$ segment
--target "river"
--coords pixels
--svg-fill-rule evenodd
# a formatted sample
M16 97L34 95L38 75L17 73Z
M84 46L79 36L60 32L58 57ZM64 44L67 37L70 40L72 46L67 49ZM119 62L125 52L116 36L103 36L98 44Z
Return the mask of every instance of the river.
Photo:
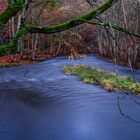
M140 140L140 101L140 97L130 96L122 94L112 93L106 91L96 86L86 84L81 81L77 80L77 78L73 76L65 76L60 70L61 67L66 64L83 64L90 65L94 67L98 67L112 72L116 72L120 75L132 74L130 68L119 66L113 64L96 58L95 56L90 55L84 59L82 58L73 60L68 60L67 57L59 57L42 62L39 63L8 68L0 68L0 140ZM137 81L140 81L140 70L134 70L133 73Z

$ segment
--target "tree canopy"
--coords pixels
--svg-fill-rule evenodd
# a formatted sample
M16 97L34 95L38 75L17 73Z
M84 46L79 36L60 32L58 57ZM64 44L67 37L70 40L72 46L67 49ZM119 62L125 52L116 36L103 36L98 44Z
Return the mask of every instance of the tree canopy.
M101 26L113 28L116 30L132 35L132 36L140 38L140 35L134 33L118 25L114 25L110 23L104 23L96 20L97 17L107 10L119 0L106 0L106 1L96 8L94 8L88 12L78 17L66 22L60 24L52 25L48 26L48 25L41 27L43 26L40 26L32 24L23 22L24 19L22 19L21 23L15 34L9 43L5 45L1 45L0 48L0 54L1 54L7 50L7 49L11 51L16 50L17 48L18 43L19 39L28 33L32 34L37 33L46 34L50 34L60 32L74 27L84 23L92 24ZM28 9L33 1L31 0L16 0L18 1L10 2L9 1L8 6L5 11L1 14L0 15L0 28L3 28L8 21L13 17L20 13L22 13ZM24 18L24 17L25 16L21 17ZM87 2L89 2L88 0ZM47 1L46 2L47 4Z

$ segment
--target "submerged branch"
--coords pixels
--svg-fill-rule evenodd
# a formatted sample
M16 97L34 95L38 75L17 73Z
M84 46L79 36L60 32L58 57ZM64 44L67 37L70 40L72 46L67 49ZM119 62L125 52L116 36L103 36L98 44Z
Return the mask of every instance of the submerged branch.
M121 105L120 101L121 99L118 95L118 101L117 105L118 103L118 108L121 115L131 121L135 123L140 123L140 121L138 121L129 116L125 113L122 111Z

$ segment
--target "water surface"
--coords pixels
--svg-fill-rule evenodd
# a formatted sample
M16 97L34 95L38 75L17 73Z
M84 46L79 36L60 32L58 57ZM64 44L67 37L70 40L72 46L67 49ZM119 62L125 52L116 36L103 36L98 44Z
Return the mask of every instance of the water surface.
M70 61L65 57L61 57L35 64L29 65L23 65L18 67L4 68L0 68L0 140L133 140L140 140L140 123L136 122L140 120L140 97L136 97L113 93L109 93L106 91L95 86L86 84L81 81L79 81L73 76L66 76L60 71L60 67L66 64L84 64L105 69L112 72L116 72L121 75L133 74L129 68L120 66L116 67L114 64L97 59L95 56L89 56L85 59L78 59ZM140 70L136 70L133 72L137 81L140 81ZM122 114L120 112L119 107L121 108ZM119 96L119 102L117 101Z

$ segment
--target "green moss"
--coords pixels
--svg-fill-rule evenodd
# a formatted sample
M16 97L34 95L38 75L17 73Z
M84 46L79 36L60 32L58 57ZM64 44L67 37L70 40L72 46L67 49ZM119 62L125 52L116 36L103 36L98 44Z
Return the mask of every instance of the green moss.
M103 88L109 91L127 91L136 93L140 93L140 83L133 81L133 79L132 78L128 76L129 77L123 77L119 76L114 73L110 73L102 70L100 69L94 68L87 66L75 65L77 66L64 66L62 69L62 71L66 74L70 75L74 75L78 76L78 78L86 83L99 85Z
M5 45L0 45L0 55L4 55L7 51L9 53L14 51L17 50L18 46L17 48L18 44L19 37L20 39L25 33L26 35L26 30L24 28L20 28L22 29L19 29L9 44Z
M81 16L77 17L77 18L67 22L64 22L64 23L52 26L43 27L39 27L32 25L27 25L26 28L28 31L28 32L33 33L43 33L48 34L58 32L60 32L73 27L81 24L85 22L80 19L86 20L90 20L95 17L99 15L106 10L111 7L114 3L118 1L119 0L109 0L105 2L102 5L97 8L92 10Z
M14 48L12 43L10 43L6 45L0 45L0 56L5 54L6 52L10 53L9 52L15 51L15 48Z
M28 31L28 32L33 33L40 33L49 34L63 31L71 28L84 23L92 24L101 26L105 26L110 27L110 26L115 29L121 32L122 32L133 35L140 38L140 35L138 35L134 33L128 32L130 31L122 27L117 25L113 25L109 23L102 23L95 21L97 20L89 21L90 20L99 15L110 7L116 2L119 0L108 0L99 7L96 9L94 9L89 12L85 13L85 14L74 19L70 21L65 22L61 24L55 25L44 27L39 27L32 25L27 25L26 28Z
M119 0L107 0L97 8L92 10L81 16L77 17L77 18L67 22L64 22L64 23L52 26L40 27L32 25L26 25L20 29L19 30L16 34L15 36L10 43L10 44L2 46L0 46L0 54L4 54L2 53L6 51L5 50L9 48L9 51L14 50L15 50L17 45L18 45L18 41L20 37L21 37L27 33L40 33L49 34L63 31L71 28L75 26L79 25L83 23L85 23L85 21L92 20L90 19L94 18L99 15L103 12L109 8L115 3ZM0 26L3 26L9 19L15 15L21 10L22 10L24 3L25 5L25 0L17 0L17 1L8 6L8 7L0 16ZM115 29L129 34L131 33L127 30L119 26L115 26L111 26ZM105 26L110 26L110 24L106 24L100 23L100 24L95 22L94 24ZM54 6L54 2L50 1L52 4L50 5ZM138 37L140 37L139 35L131 34Z
M107 9L112 6L112 5L118 1L119 0L107 0L109 1L105 1L99 8L91 10L92 11L88 12L84 15L80 17L79 18L87 20L90 20L94 17L92 16L96 16L102 13Z
M7 24L7 22L10 18L14 16L21 10L22 10L23 6L24 5L26 0L17 0L17 1L9 5L5 11L1 14L0 15L0 26L3 26L6 22Z

